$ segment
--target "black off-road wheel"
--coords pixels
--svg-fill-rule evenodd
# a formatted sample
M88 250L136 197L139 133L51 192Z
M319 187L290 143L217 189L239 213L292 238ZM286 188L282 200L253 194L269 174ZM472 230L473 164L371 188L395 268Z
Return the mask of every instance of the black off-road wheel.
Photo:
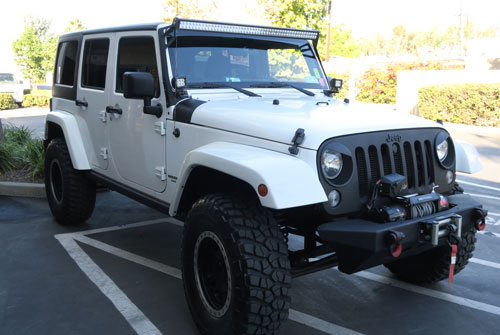
M393 262L384 265L393 273L403 280L413 283L418 284L434 283L448 278L451 260L451 246L441 246L430 250L422 254ZM454 275L455 275L464 269L473 255L475 248L476 239L476 228L472 228L468 231L462 233L461 243L458 247Z
M185 294L194 321L202 334L232 335L237 334L273 334L287 318L290 301L289 292L291 284L290 263L288 259L288 252L284 237L271 214L257 204L222 195L208 195L199 199L189 212L185 221L182 245L182 269Z
M86 179L83 173L73 168L69 152L66 144L64 140L60 138L56 138L51 140L46 150L45 159L45 186L47 199L52 213L56 220L63 225L77 224L86 221L91 215L94 208L96 195L94 183Z

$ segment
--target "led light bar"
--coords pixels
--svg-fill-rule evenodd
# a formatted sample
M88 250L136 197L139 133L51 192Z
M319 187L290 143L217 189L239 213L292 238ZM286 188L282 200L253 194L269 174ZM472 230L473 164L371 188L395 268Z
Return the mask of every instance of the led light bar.
M319 32L314 30L308 30L285 28L266 27L260 26L243 25L224 23L180 19L176 18L178 29L183 30L208 31L213 32L229 33L264 36L284 37L292 38L313 40L316 45L319 36Z

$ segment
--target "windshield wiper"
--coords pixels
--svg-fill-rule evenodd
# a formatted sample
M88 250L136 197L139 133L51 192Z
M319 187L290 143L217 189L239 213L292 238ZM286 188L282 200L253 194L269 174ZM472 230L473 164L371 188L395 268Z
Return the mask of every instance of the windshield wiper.
M225 83L209 82L202 82L204 83L200 83L188 84L187 87L190 88L230 88L235 90L246 95L253 97L261 97L261 96L253 92Z
M293 88L309 96L315 96L315 94L314 93L310 91L294 85L293 84L276 82L268 82L270 83L254 84L250 85L251 87L260 88L279 88L288 87Z

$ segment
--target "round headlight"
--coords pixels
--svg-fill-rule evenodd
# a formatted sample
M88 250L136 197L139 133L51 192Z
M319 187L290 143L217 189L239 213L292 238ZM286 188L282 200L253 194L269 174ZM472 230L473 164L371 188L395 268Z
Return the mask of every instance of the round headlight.
M436 145L436 152L439 160L442 162L445 160L448 154L448 139L445 139L445 140L437 144Z
M321 158L322 170L325 177L329 179L334 179L340 174L343 164L342 158L341 154L337 152L332 150L326 149L323 153Z

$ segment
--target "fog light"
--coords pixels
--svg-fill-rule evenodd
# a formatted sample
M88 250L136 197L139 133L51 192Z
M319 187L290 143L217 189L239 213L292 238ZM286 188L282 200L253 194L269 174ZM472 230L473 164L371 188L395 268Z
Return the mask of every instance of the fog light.
M332 190L329 194L328 197L328 201L330 205L330 206L335 207L340 203L341 197L340 193L336 190Z
M449 169L446 173L446 181L449 185L450 184L453 182L454 178L454 173L450 170Z

